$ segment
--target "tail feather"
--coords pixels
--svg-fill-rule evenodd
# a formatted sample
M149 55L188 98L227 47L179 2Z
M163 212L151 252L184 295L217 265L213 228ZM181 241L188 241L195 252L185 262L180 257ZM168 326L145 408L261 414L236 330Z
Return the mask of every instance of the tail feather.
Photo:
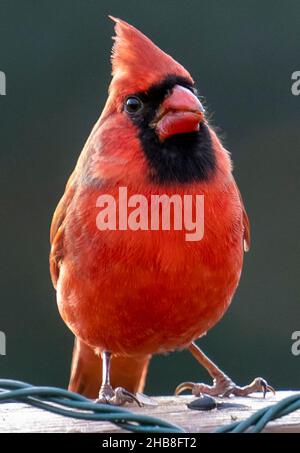
M80 340L75 339L71 370L71 375L69 385L69 390L79 393L89 398L97 398L101 384L102 368L102 359L88 346ZM113 388L120 386L125 388L132 393L142 392L144 388L147 374L148 367L151 356L147 355L142 356L126 357L112 357L111 362L111 372L110 377Z

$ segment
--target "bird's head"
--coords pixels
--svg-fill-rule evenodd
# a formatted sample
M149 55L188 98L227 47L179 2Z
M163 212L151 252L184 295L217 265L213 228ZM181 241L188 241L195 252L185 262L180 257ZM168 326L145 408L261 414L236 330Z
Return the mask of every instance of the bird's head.
M135 125L152 128L161 142L176 134L198 131L200 123L204 117L204 110L195 92L193 80L190 75L182 66L152 43L149 39L136 29L123 21L113 18L116 22L116 31L115 44L112 55L113 77L110 89L119 111L123 111Z
M180 64L160 49L149 39L135 28L122 20L111 18L115 23L115 41L112 53L112 79L109 89L109 97L94 132L102 131L101 142L109 143L110 149L114 148L115 157L122 155L127 162L139 159L136 152L137 146L147 165L147 176L161 183L185 183L206 180L213 174L216 166L216 160L212 142L212 135L205 116L205 111L197 94L194 81L188 71Z

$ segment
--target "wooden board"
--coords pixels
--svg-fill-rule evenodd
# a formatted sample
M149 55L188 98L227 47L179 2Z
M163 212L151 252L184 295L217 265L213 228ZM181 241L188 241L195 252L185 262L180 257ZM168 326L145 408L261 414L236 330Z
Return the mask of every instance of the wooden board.
M260 393L243 399L239 397L216 399L220 402L234 403L241 406L224 409L214 409L210 411L196 411L187 408L187 404L194 400L193 396L169 396L152 398L157 402L157 406L145 406L141 408L134 406L126 406L130 410L160 418L181 426L185 430L192 433L201 432L211 432L221 426L245 419L258 409L271 405L286 397L300 392L282 391L273 396L269 394L264 400ZM122 431L109 422L98 422L78 420L60 416L19 403L0 403L0 432L33 432L37 433L46 432L73 432L84 433L91 432L114 433ZM268 424L265 430L267 432L300 432L300 410Z

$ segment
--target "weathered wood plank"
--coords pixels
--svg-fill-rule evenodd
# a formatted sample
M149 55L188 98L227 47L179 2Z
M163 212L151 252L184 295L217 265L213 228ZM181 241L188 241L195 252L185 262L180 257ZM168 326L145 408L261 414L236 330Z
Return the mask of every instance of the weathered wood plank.
M176 397L170 396L153 398L157 402L157 406L145 406L141 408L134 406L127 406L130 410L160 418L179 425L188 432L211 432L221 426L245 419L258 409L271 405L286 397L299 392L281 391L274 396L270 395L264 400L260 394L255 394L251 397L243 398L218 399L219 402L228 402L240 405L241 406L222 409L214 409L206 412L192 410L187 408L187 403L191 402L194 398L190 396L180 396ZM122 431L109 422L97 422L72 419L60 416L19 403L1 403L0 408L0 432L80 432L84 433L91 432L115 433ZM270 423L266 426L265 432L300 432L300 409L294 413Z

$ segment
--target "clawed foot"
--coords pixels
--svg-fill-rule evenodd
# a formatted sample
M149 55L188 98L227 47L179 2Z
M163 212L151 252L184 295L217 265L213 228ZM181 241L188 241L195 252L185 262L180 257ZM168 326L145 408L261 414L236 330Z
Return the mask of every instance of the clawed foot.
M269 385L263 378L259 377L254 379L249 385L242 387L236 385L229 377L224 374L219 377L215 378L212 386L206 385L201 383L185 382L176 387L175 394L178 395L186 390L191 390L193 395L198 397L203 394L212 395L210 396L228 397L232 395L239 396L247 396L255 392L263 392L264 399L268 391L269 391L275 394L274 388Z
M121 406L127 403L135 403L140 407L143 405L136 396L125 389L121 387L118 387L114 389L109 385L102 385L99 392L99 397L96 401L97 403L114 405L117 406Z

